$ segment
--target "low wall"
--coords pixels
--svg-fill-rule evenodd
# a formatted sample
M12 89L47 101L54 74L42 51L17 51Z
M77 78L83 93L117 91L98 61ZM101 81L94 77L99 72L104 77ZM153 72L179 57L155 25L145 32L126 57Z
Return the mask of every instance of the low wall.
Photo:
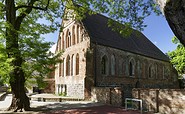
M110 104L116 106L122 106L122 92L121 88L117 87L116 88L108 87L93 87L91 92L92 100L92 101L99 102L106 104Z
M132 94L134 98L138 98L143 100L144 103L143 104L144 108L148 110L148 111L159 112L165 114L185 114L185 102L184 104L185 98L185 90L183 89L133 89Z

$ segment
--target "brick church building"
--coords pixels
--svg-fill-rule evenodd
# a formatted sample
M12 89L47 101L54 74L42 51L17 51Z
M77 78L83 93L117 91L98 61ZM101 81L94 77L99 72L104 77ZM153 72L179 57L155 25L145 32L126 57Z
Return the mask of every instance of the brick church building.
M150 41L140 32L133 30L133 33L127 37L125 37L114 31L108 26L108 18L102 15L98 14L92 15L87 15L85 19L78 21L71 18L67 18L62 20L63 31L59 33L59 36L56 49L56 53L63 50L63 55L59 58L63 61L56 65L55 76L55 94L67 93L67 96L85 99L89 99L91 96L91 87L121 87L125 90L131 91L132 88L178 88L177 72L172 66L169 61L169 58L163 53Z

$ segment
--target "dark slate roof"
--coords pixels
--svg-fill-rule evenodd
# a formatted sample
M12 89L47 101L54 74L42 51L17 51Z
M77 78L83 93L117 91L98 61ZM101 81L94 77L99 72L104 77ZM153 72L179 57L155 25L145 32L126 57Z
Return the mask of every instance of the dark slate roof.
M142 33L135 30L134 30L133 34L132 34L127 37L125 37L114 31L109 27L107 23L109 18L99 14L95 14L97 15L87 15L86 17L82 22L90 37L90 40L94 43L111 47L130 52L142 55L160 60L167 61L169 61L169 58L160 50L149 40L148 41L147 37L142 34Z

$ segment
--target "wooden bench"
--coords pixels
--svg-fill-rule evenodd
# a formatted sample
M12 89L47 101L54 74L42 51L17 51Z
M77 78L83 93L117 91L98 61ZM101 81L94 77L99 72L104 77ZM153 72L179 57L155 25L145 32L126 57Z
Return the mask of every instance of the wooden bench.
M43 101L43 102L50 101L60 102L69 101L81 101L85 100L81 98L67 97L61 97L57 96L53 97L47 97L49 96L46 97L42 96L44 97L40 96L29 96L30 100Z

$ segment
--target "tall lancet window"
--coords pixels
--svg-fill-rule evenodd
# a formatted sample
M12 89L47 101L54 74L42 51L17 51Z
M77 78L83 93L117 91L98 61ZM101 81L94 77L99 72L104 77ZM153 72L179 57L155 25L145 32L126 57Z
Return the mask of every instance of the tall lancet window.
M129 64L129 76L134 76L135 72L135 63L134 59L130 59Z
M66 59L66 76L69 76L70 74L70 59L69 54Z
M108 74L108 61L107 56L104 55L101 60L101 74L106 75Z
M111 57L111 75L115 75L115 72L116 68L115 70L116 66L115 61L115 56L113 54Z
M68 47L72 46L71 45L71 32L68 32Z
M76 57L76 75L80 74L79 73L79 54L77 54Z

